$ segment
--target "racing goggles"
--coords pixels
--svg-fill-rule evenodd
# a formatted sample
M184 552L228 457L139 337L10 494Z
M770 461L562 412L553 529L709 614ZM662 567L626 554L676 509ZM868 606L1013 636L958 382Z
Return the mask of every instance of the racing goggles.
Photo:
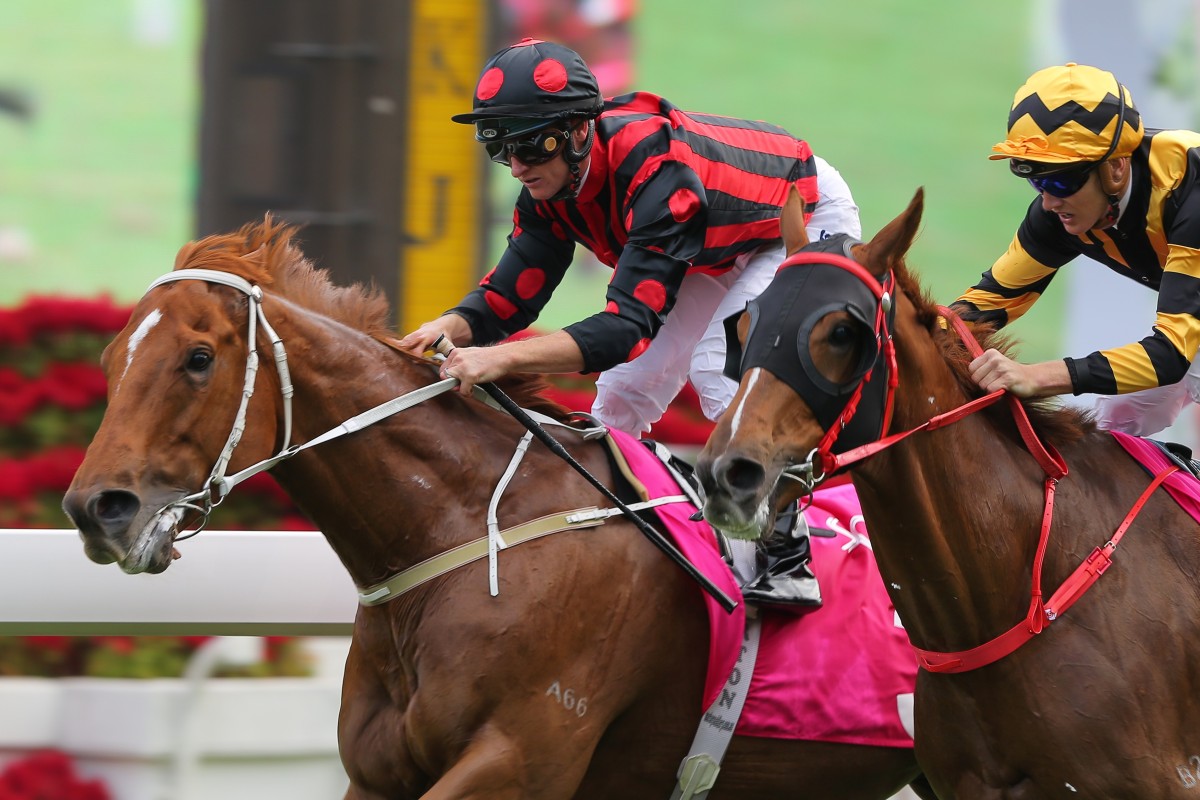
M1039 194L1045 192L1056 198L1067 198L1077 193L1087 183L1096 164L1090 164L1085 167L1053 173L1046 175L1027 178L1028 182Z
M531 166L542 164L551 160L562 151L569 137L569 133L557 127L550 126L526 135L501 141L485 141L485 148L491 160L502 165L510 166L513 156L524 164Z

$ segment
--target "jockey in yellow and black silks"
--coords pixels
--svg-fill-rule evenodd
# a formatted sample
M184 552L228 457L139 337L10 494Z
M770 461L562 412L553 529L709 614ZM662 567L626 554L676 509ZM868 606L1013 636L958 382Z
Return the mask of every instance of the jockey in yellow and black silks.
M1047 288L1061 267L1083 254L1159 294L1158 309L1144 338L1081 356L1024 365L992 349L971 363L972 376L985 390L1007 389L1022 397L1041 397L1066 393L1123 396L1097 405L1097 422L1104 427L1146 436L1171 424L1189 397L1200 398L1200 377L1184 379L1200 345L1200 192L1196 191L1200 167L1200 135L1191 131L1146 129L1129 92L1111 73L1094 67L1071 63L1036 71L1016 93L1009 117L1007 138L993 147L992 159L1008 159L1012 174L1028 181L1037 193L1007 251L954 306L965 318L992 321L1001 327L1025 313Z

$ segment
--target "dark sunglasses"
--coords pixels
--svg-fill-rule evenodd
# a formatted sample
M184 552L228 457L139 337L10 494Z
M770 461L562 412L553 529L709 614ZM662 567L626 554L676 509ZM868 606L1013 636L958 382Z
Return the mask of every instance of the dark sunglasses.
M491 160L509 167L513 157L530 166L542 164L551 160L561 152L567 141L570 133L553 127L549 127L524 137L485 143L485 148Z
M1056 173L1044 176L1027 178L1029 182L1038 193L1045 192L1057 198L1067 198L1077 193L1087 183L1094 168L1090 166L1083 169Z

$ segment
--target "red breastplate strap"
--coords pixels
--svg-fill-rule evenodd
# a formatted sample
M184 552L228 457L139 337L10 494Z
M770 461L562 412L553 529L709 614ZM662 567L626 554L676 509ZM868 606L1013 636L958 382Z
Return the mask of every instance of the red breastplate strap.
M1063 583L1044 605L1040 586L1042 559L1048 539L1053 503L1053 485L1057 482L1047 478L1047 498L1043 521L1043 526L1034 568L1032 601L1027 617L1009 630L984 644L968 650L955 652L929 651L913 646L921 666L928 671L938 673L955 673L969 671L993 663L1016 650L1060 616L1099 579L1112 562L1112 555L1124 534L1150 497L1166 478L1179 469L1174 466L1168 466L1156 475L1134 504L1114 534L1105 544L1096 548Z
M1112 555L1125 533L1155 490L1178 468L1174 466L1165 467L1141 494L1113 535L1105 544L1096 548L1063 583L1047 602L1043 602L1042 569L1052 523L1055 491L1058 481L1068 474L1067 466L1058 451L1038 438L1019 399L1002 390L976 399L948 412L934 417L918 427L845 452L839 456L822 450L819 454L823 470L828 474L880 451L916 432L943 427L995 402L1003 396L1009 403L1023 442L1046 473L1044 509L1039 539L1032 570L1031 604L1027 616L1015 626L986 643L964 651L950 652L929 651L913 646L921 666L928 671L938 673L966 672L992 663L1010 654L1043 630L1081 597L1112 563ZM959 336L973 357L980 355L982 350L971 332L957 315L948 308L939 307L939 311Z

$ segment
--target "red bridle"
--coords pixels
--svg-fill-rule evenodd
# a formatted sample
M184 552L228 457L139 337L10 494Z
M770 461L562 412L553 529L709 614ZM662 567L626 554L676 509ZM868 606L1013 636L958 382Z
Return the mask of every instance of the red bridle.
M877 279L862 265L850 258L832 253L799 251L791 256L780 265L779 270L801 264L810 264L839 267L857 277L872 292L876 301L876 311L873 322L873 333L879 344L881 358L885 359L884 365L887 382L884 409L880 431L889 430L894 404L894 397L898 381L896 356L892 332L889 326L893 316L895 277L890 269L882 279ZM865 373L835 421L826 431L816 449L819 454L831 454L834 443L856 412L865 388L875 373L874 366Z
M995 662L1010 654L1041 632L1080 598L1112 563L1112 555L1120 541L1153 492L1177 467L1169 466L1160 471L1139 497L1109 540L1094 550L1047 600L1043 603L1042 568L1051 530L1055 491L1058 481L1068 474L1067 465L1055 448L1039 439L1020 400L1004 390L998 390L937 416L910 430L891 435L838 455L829 451L832 439L827 432L815 453L825 474L830 474L883 450L917 432L944 427L996 402L1002 397L1007 400L1024 443L1046 474L1044 489L1045 500L1040 534L1032 569L1031 603L1026 617L1004 633L981 645L967 650L952 652L930 651L912 645L921 666L929 672L952 673L969 671ZM972 333L952 310L939 306L938 310L958 335L974 358L983 351ZM898 380L893 366L892 379Z

